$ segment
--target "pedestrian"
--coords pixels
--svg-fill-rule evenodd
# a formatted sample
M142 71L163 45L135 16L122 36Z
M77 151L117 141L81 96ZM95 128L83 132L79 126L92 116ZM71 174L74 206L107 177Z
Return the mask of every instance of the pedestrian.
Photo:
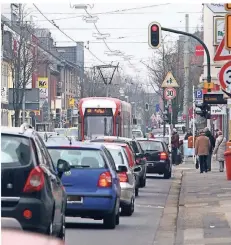
M199 160L200 168L200 173L206 172L208 171L207 162L207 158L209 154L210 147L210 143L209 139L205 134L203 130L202 131L201 129L200 134L197 138L195 144L195 155L198 156Z
M209 153L207 157L207 163L208 171L211 171L211 166L212 158L213 150L215 146L215 139L210 130L208 130L210 129L206 127L204 130L205 133L206 134L204 135L208 137L210 142L210 146Z
M218 134L218 136L216 140L215 147L213 153L216 158L216 159L219 163L219 171L222 172L224 171L224 163L225 159L224 157L224 153L226 149L226 139L223 135L222 131L219 131Z
M215 139L217 139L218 135L219 137L218 132L221 130L217 129L215 131L215 136L214 134Z
M176 129L174 127L171 139L172 149L172 163L175 165L179 164L178 163L177 159L178 159L177 155L178 157L179 143L179 136Z
M191 130L189 130L186 134L184 138L184 140L188 140L189 137L194 135L192 134Z

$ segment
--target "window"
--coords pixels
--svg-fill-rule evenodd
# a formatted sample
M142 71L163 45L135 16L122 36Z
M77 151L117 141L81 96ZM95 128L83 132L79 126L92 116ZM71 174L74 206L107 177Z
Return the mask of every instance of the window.
M111 154L108 150L109 149L105 149L105 153L109 161L109 163L114 171L116 171L116 167L115 162Z
M7 166L15 167L20 166L24 166L30 164L31 160L31 155L30 142L28 138L21 137L17 136L2 134L1 135L1 160L2 166L4 169L4 165L7 164Z
M58 160L62 159L70 163L71 168L97 168L95 169L102 168L107 168L107 166L106 166L100 150L94 150L71 148L48 148L49 153L52 159L54 164L56 165Z
M112 156L114 160L116 166L123 165L125 164L124 161L121 151L119 149L115 149L109 148L108 149Z
M142 149L145 151L163 151L163 146L161 142L153 141L139 141L140 144Z

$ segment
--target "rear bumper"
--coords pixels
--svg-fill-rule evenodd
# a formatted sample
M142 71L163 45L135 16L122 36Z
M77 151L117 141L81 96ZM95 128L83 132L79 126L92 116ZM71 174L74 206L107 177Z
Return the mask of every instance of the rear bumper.
M131 202L131 200L134 195L134 189L135 187L127 183L120 183L121 187L121 192L120 203L121 205L119 206L127 205L125 204L130 204Z
M23 229L24 230L33 231L41 233L46 233L51 220L53 208L53 204L51 203L44 203L41 201L37 199L33 198L17 198L20 200L16 201L11 201L6 197L2 197L1 200L2 205L1 209L1 213L2 217L10 217L14 218L19 221ZM23 213L26 209L30 210L32 212L32 216L31 219L28 219L24 218Z
M110 195L103 195L88 193L68 193L68 196L74 195L83 197L82 198L82 203L67 203L66 210L66 216L77 217L100 217L112 212L115 206L116 200L116 196Z
M163 174L167 171L168 171L170 166L169 162L164 161L160 161L158 162L148 162L147 169L147 173L152 173Z

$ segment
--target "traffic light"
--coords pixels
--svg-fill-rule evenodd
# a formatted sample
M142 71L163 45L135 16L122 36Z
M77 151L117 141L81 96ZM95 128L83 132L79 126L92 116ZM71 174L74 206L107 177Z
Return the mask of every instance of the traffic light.
M151 24L150 22L148 33L149 31L149 46L154 49L160 48L159 47L161 43L161 28L160 24L156 22L152 22Z
M207 118L205 119L210 119L211 116L210 111L210 107L211 109L210 105L206 104L202 103L204 104L196 105L196 108L195 112L196 114L201 116L202 117Z
M147 102L145 105L145 111L149 111L149 104Z

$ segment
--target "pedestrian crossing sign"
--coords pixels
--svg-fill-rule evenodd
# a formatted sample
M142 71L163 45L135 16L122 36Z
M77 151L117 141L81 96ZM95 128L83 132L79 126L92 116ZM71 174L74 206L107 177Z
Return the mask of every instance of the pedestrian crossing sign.
M179 87L178 83L177 82L173 76L174 75L170 72L168 72L167 75L162 84L162 88L170 88Z

